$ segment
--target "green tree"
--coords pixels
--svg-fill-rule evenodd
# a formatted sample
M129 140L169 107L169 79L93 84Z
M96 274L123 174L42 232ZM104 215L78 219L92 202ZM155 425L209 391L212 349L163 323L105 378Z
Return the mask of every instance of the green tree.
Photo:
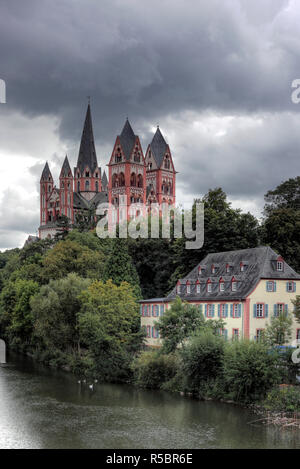
M129 255L127 243L124 239L117 238L112 240L112 247L111 252L107 259L106 263L105 276L106 280L111 279L115 285L120 286L122 282L126 282L131 285L135 294L137 298L141 298L141 293L139 279L135 266L133 264L131 256Z
M182 372L185 377L186 385L187 390L201 397L207 393L209 388L212 388L217 380L222 376L223 369L224 349L225 341L220 337L218 337L211 332L205 331L201 331L201 332L193 336L185 348L182 349L180 353L182 360Z
M270 323L268 323L265 329L264 334L264 339L268 345L272 346L277 345L283 345L288 343L291 338L292 334L292 323L293 323L292 319L291 314L286 314L284 311L275 317L271 317Z
M63 351L73 355L79 353L80 347L79 341L78 320L78 316L81 306L79 295L88 288L91 280L80 278L76 273L70 273L64 279L50 280L49 284L42 286L39 293L32 298L30 303L34 319L35 329L35 334L41 344L47 348L49 352Z
M186 303L181 301L180 297L177 297L172 303L170 308L161 316L156 324L159 330L161 338L163 339L163 351L167 353L175 351L177 347L184 348L187 341L196 331L205 330L215 332L224 326L224 321L220 320L206 320L197 306Z
M224 375L224 386L226 394L236 401L244 401L242 402L257 400L265 397L266 393L276 384L280 382L280 371L278 367L278 357L277 353L272 353L267 345L261 342L240 341L238 342L228 343L225 348L223 369Z
M296 298L291 300L292 304L294 305L294 309L293 313L295 316L297 322L300 323L300 295L296 295Z
M143 334L140 328L140 323L139 308L133 290L132 286L123 281L119 286L113 284L110 279L106 283L99 281L93 282L86 291L82 292L81 298L82 306L79 315L79 329L81 342L88 349L94 365L93 373L99 375L101 379L105 380L126 381L131 374L130 365L134 354L138 351L143 340Z
M55 235L55 240L57 241L64 240L68 234L69 231L71 227L70 219L66 216L64 215L60 215L56 221L57 231Z
M300 210L300 176L298 176L293 179L291 178L277 186L275 190L269 190L265 195L265 201L266 203L264 209L266 217L275 210L282 209L292 209L298 211Z

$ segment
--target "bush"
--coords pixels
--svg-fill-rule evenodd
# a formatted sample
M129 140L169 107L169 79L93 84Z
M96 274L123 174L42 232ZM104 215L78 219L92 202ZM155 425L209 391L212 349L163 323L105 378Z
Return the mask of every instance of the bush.
M191 392L200 397L208 394L210 389L215 386L216 380L222 375L222 371L224 351L224 347L225 343L223 339L214 335L210 332L202 332L193 337L187 346L181 351L181 355L183 364L182 370L186 380L185 390Z
M266 410L278 411L285 412L289 412L300 411L300 391L299 387L287 386L283 388L275 388L269 392L264 402L264 406Z
M178 357L174 354L165 355L157 351L145 351L138 357L134 361L132 365L135 383L139 386L150 389L159 389L166 383L173 379L176 375L179 369L179 364Z
M240 401L247 402L259 399L264 398L266 394L275 384L279 383L280 377L280 371L278 365L278 354L270 351L265 344L261 343L244 341L233 343L228 343L225 349L224 362L224 380L225 390L229 395L228 397L232 398L236 401Z

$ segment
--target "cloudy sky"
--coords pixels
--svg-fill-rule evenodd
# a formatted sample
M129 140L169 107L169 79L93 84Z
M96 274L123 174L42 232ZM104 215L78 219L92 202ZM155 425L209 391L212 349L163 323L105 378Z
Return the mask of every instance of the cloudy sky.
M300 76L300 2L295 0L117 0L0 0L0 78L6 81L7 103L0 105L0 249L22 246L29 233L34 234L39 224L39 178L46 159L55 178L66 153L73 167L76 163L88 94L91 98L94 129L99 163L103 169L108 162L114 141L128 116L134 130L140 137L145 150L158 123L170 146L177 171L177 200L187 204L212 188L221 186L233 204L260 217L266 191L277 186L281 181L299 174L300 132L300 106L291 102L291 82Z

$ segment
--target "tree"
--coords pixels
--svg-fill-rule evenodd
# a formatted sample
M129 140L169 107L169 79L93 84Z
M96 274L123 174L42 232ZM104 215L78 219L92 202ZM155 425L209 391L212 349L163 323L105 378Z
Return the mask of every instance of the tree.
M221 320L213 321L215 320L205 320L204 315L200 312L198 307L184 302L178 297L176 297L171 306L159 319L159 320L156 324L159 330L161 338L163 339L163 351L167 353L173 352L178 347L184 348L188 338L190 338L197 331L204 330L208 330L212 332L224 327L224 322Z
M55 235L55 240L57 241L64 240L68 234L69 231L71 227L70 219L66 216L65 215L61 215L57 218L56 223L57 227L57 231Z
M259 245L259 229L257 219L249 213L243 213L238 209L232 209L226 195L221 188L212 189L200 200L195 200L192 209L193 226L195 229L196 203L200 202L204 203L204 243L202 249L192 250L188 250L184 247L187 240L185 237L175 240L172 246L173 250L174 272L170 278L169 287L172 288L179 278L183 278L199 262L208 254L212 252L219 252L256 247Z
M296 295L296 298L291 300L292 304L294 305L294 309L293 313L295 316L297 322L300 323L300 295Z
M262 225L261 234L262 240L265 244L269 244L273 249L282 255L287 263L297 271L300 271L300 176L290 179L280 184L275 190L271 190L266 193L265 198L266 204L264 210L265 217Z
M93 282L86 291L82 292L80 298L82 305L79 315L79 325L80 339L83 345L88 349L94 365L93 373L97 374L104 380L125 381L131 375L130 364L135 353L138 351L143 340L143 334L140 328L140 323L139 308L131 285L126 282L122 282L119 286L113 284L110 279L106 283L99 281Z
M83 290L87 289L91 280L80 278L76 273L70 273L64 279L50 280L49 284L42 286L39 293L32 298L30 303L34 319L35 329L35 336L39 339L41 344L54 354L57 350L73 354L79 353L80 346L79 345L78 314L81 307L81 302L79 297Z
M139 279L135 266L133 264L131 256L129 255L128 248L126 240L120 238L112 239L112 249L110 254L107 259L106 263L105 276L106 280L111 279L115 285L120 286L122 282L128 282L133 288L133 290L137 298L141 298L141 293Z
M182 372L185 377L187 390L201 396L207 392L209 386L212 387L216 381L222 374L223 368L224 346L225 342L222 338L215 336L212 332L202 331L201 332L193 336L185 348L182 349L180 354L182 359Z
M271 317L271 321L266 327L264 333L264 339L268 345L272 346L277 345L283 345L289 342L291 338L292 334L292 323L293 323L291 315L283 312L276 317Z
M266 394L274 385L279 383L280 379L280 371L278 367L278 357L276 353L271 353L269 347L265 344L261 342L240 341L227 344L224 356L223 371L225 392L236 401L248 402L259 399L264 398Z
M265 199L266 203L264 209L265 215L267 216L274 211L280 209L291 209L296 211L300 211L300 176L293 179L291 178L277 186L275 190L269 190L265 195Z

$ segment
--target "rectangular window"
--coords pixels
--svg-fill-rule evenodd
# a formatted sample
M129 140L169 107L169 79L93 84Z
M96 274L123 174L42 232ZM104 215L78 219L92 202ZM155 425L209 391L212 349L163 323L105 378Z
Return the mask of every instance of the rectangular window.
M212 285L213 284L209 283L207 285L207 292L211 293L212 291Z
M259 302L256 306L256 317L259 318L263 318L264 316L264 304L259 304Z
M220 282L219 287L220 285L220 292L224 292L225 286L224 287L224 282Z
M266 289L268 292L272 292L276 291L275 288L275 283L272 281L267 281L266 284Z
M233 307L233 317L239 317L239 306L238 304L234 304Z
M232 284L232 290L233 292L237 291L237 282L233 281Z
M164 305L162 305L164 304L160 305L160 315L163 316L164 312Z
M220 316L221 318L225 318L226 316L226 306L225 304L221 304L220 307Z
M233 329L232 334L232 339L234 340L238 340L239 336L239 329Z
M279 261L277 261L277 271L283 271L283 262Z
M288 292L295 292L296 290L296 283L294 282L287 282L287 286L286 284L287 288L286 287L287 291Z
M207 307L207 317L212 317L214 316L213 312L214 314L214 305L210 304L208 304Z
M149 326L147 326L147 338L150 338L151 336L151 327Z
M200 292L200 284L197 284L196 289L198 295Z
M177 285L177 294L180 295L181 291L180 285Z
M264 329L257 329L256 334L256 338L257 342L260 342L263 338L264 333Z
M190 294L191 292L191 288L189 284L187 286L187 294Z

